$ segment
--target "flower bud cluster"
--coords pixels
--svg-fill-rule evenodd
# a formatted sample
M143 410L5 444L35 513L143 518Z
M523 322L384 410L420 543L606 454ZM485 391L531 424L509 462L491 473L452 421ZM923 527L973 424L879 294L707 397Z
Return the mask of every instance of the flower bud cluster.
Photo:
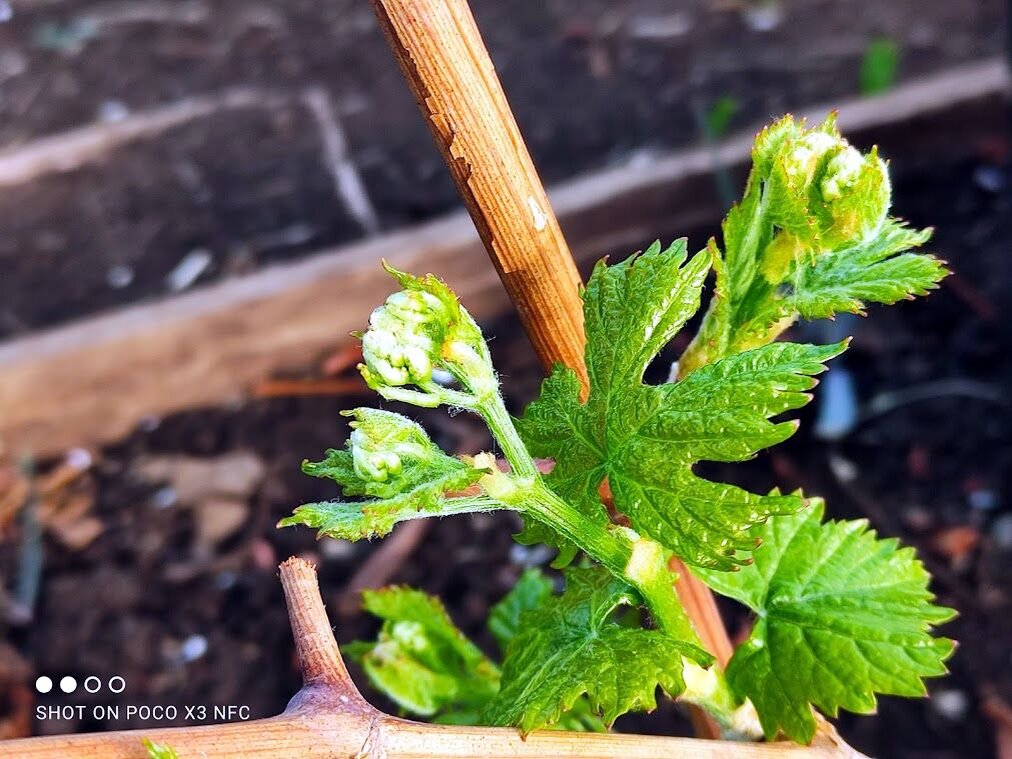
M874 150L865 155L849 144L837 131L833 117L814 129L806 129L804 125L788 117L760 135L756 166L763 185L764 203L762 207L763 221L772 230L760 258L763 275L772 285L784 282L794 266L804 261L811 262L823 254L859 243L881 228L888 215L890 189L886 166Z
M391 295L370 317L369 326L362 339L364 363L360 368L369 385L387 398L432 407L442 404L474 409L479 400L498 393L498 383L485 342L477 325L446 285L431 275L419 278L388 268L388 270L405 288ZM445 373L438 381L434 375L435 368ZM457 384L459 390L446 384Z
M381 483L400 473L402 469L401 457L395 451L378 448L369 437L367 432L359 427L350 432L350 448L352 455L352 462L356 474L364 480Z
M828 162L820 186L821 195L826 202L831 202L842 198L845 192L852 188L857 181L867 159L854 147L847 145L844 149L837 152Z
M441 349L451 315L443 302L433 294L416 290L403 290L390 295L384 305L374 310L370 317L368 330L363 337L363 353L366 364L385 384L393 386L422 385L431 382L433 367L439 362Z

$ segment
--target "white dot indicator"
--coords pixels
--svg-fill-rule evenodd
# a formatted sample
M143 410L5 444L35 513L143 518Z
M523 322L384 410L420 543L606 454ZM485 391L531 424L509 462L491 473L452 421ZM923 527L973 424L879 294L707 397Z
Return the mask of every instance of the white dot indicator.
M101 682L99 678L95 676L89 676L84 681L83 686L87 692L93 694L97 692L101 689Z
M63 677L60 681L60 689L65 693L69 694L75 691L77 687L77 682L75 678L69 675Z
M53 682L51 678L47 676L41 676L37 678L35 685L37 691L42 694L49 693L53 687Z
M109 689L114 693L121 693L125 688L125 680L120 676L114 676L109 679L108 684Z

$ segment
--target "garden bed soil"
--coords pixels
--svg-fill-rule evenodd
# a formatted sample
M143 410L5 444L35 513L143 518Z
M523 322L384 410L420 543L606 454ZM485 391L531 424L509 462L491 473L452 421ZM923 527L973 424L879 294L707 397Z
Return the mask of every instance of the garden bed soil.
M310 529L274 530L274 523L300 503L334 496L330 483L301 475L299 463L343 442L348 428L339 410L376 401L367 391L335 396L256 399L147 421L127 439L96 453L91 471L66 489L77 499L77 517L97 520L97 534L63 533L51 521L44 538L41 588L32 622L25 624L9 600L3 603L8 633L0 657L0 717L5 735L31 730L34 734L154 727L136 718L26 721L33 704L165 704L248 705L254 718L277 714L300 685L275 565L292 553L316 558L325 599L340 642L374 633L376 624L350 606L344 588L354 573L383 543L317 542ZM803 413L803 428L791 441L745 465L704 466L705 473L761 491L775 485L827 496L832 517L869 517L877 530L916 546L936 575L935 588L942 602L960 609L961 616L943 631L961 642L948 678L930 682L932 700L881 699L878 716L841 718L841 732L858 750L880 757L985 757L994 751L995 724L985 714L988 704L1012 703L1009 620L1012 616L1012 446L1007 389L1012 381L1012 327L1000 310L1012 297L1012 175L1000 168L1002 145L970 163L939 167L902 179L897 190L898 213L939 230L933 246L957 273L932 297L890 309L874 308L867 319L843 323L857 338L841 362L854 380L862 418L845 436L831 443L812 434L819 401ZM390 581L414 585L441 596L454 619L486 649L495 650L483 623L490 605L506 592L525 565L545 563L547 551L513 545L514 516L502 514L434 520L413 552L390 566ZM540 370L515 320L488 325L493 351L515 411L534 396ZM482 429L466 416L427 411L416 414L443 445L464 451L489 445ZM32 685L37 674L126 678L125 693L35 695ZM667 704L652 715L621 719L622 730L688 734L689 726L676 707ZM0 544L0 569L10 589L19 577L24 521L9 523ZM742 608L725 605L732 634L741 635L748 621ZM652 371L657 381L680 347L677 340ZM370 699L389 707L358 678Z
M168 109L196 109L193 115L98 152L94 159L59 172L26 177L0 194L0 285L0 338L15 337L121 305L155 299L171 291L174 271L197 252L197 285L275 262L296 259L367 234L373 222L354 217L328 168L326 127L309 103L322 101L339 128L329 138L346 144L347 166L357 169L380 229L389 230L432 218L458 206L460 200L365 0L304 0L276 5L235 0L168 2L18 2L0 30L0 154L16 157L18 149L87 129L119 128ZM888 39L900 49L897 80L905 81L1002 54L1006 10L1001 0L895 0L887 3L725 1L672 3L667 0L560 0L551 2L475 0L471 4L532 155L546 184L699 142L704 115L720 101L735 103L732 131L817 102L838 102L858 93L860 68L871 39Z

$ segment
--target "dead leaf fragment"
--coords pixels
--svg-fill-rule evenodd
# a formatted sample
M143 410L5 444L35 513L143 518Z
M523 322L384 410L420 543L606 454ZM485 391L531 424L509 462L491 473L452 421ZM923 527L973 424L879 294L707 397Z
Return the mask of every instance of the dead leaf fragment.
M214 546L230 537L246 523L248 516L248 507L245 501L218 497L214 497L201 502L195 509L197 536L198 541L207 546Z
M192 505L211 497L230 497L236 499L247 499L263 479L265 468L262 460L252 452L238 451L215 457L207 458L174 455L145 457L136 463L135 471L140 478L152 484L170 483L181 503Z

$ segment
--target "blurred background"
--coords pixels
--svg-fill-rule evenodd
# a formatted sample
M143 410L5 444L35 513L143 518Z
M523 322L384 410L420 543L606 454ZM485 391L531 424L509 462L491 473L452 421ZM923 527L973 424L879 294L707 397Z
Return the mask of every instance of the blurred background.
M351 544L273 525L299 503L333 497L334 489L300 474L299 463L345 441L342 409L375 402L354 372L358 349L349 336L391 289L377 261L444 275L484 324L515 412L537 393L539 368L365 0L106 0L0 0L0 630L0 737L152 726L153 722L89 717L35 721L35 704L242 704L256 717L278 713L300 684L275 566L291 553L314 557L339 641L367 635L376 628L357 608L357 589L396 581L441 595L457 623L488 647L484 616L527 566L546 565L550 551L511 543L512 517L483 515L405 524L384 542ZM700 248L742 186L750 137L763 122L787 111L819 118L838 107L843 132L864 149L876 143L892 163L896 214L937 230L931 246L956 272L930 298L794 331L813 340L854 333L854 345L827 377L796 438L746 465L708 467L706 472L760 491L775 485L827 496L831 516L869 518L877 530L916 546L935 577L935 591L962 615L944 631L961 642L949 678L931 682L929 700L882 699L878 716L840 719L846 740L868 754L893 757L1012 757L1012 400L1012 327L1000 310L1012 299L1012 176L1009 153L1009 9L1004 0L512 0L471 0L515 114L583 271L603 254L618 259L658 238L687 235ZM445 448L471 452L490 445L481 427L466 416L415 413ZM124 677L125 692L37 693L37 676ZM669 704L651 716L627 719L619 729L689 734L688 722ZM677 339L657 364L658 379L683 346ZM746 615L728 605L731 632L744 631Z

